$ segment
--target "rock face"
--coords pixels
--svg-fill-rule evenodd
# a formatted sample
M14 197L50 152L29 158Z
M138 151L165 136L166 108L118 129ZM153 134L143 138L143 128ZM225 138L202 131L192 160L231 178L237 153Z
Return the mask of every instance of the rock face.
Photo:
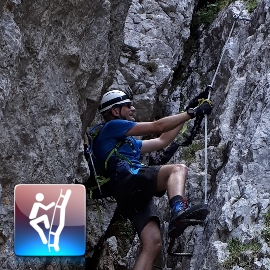
M269 178L268 172L269 168L269 115L269 64L266 60L269 56L269 1L261 1L254 13L250 15L251 22L239 21L235 24L234 31L225 49L224 59L214 85L215 91L213 95L215 106L209 126L210 131L209 138L209 167L211 176L209 180L212 188L209 203L211 210L203 235L199 235L194 252L203 254L191 260L189 267L195 269L230 269L237 264L243 267L242 269L269 269L269 238L264 236L269 232L269 223L266 218L269 213L269 185L266 184ZM213 66L219 58L215 59L213 54L209 53L215 49L220 54L222 47L214 45L217 38L224 44L232 25L232 15L243 8L240 3L235 3L230 8L223 11L200 41L200 58L205 61L198 63L210 82L214 73ZM245 255L237 260L233 260L234 253L227 255L228 249L224 251L224 245L236 238L240 239L241 247L250 251L249 259L245 261ZM260 247L257 252L252 249L251 245ZM228 266L229 258L233 262ZM210 37L213 44L209 46Z
M133 92L138 121L148 121L182 110L185 103L212 82L221 55L234 21L234 17L243 7L243 3L235 2L223 10L208 28L202 26L196 30L195 46L186 46L194 42L194 33L189 34L196 2L187 0L180 1L146 0L57 1L0 1L0 71L0 257L0 264L3 269L104 269L131 269L139 251L139 241L136 235L131 245L128 239L133 234L126 229L121 238L106 232L116 206L114 201L106 200L107 209L102 208L102 222L98 223L98 214L92 202L87 201L87 254L81 258L42 257L36 258L17 258L13 251L13 191L16 184L60 183L70 184L76 179L81 182L87 179L89 172L83 156L82 135L88 126L92 124L101 95L109 88ZM225 48L224 56L213 84L214 90L211 96L215 106L208 120L208 166L207 201L211 211L205 225L188 228L176 244L175 249L194 253L192 258L172 258L165 253L168 246L167 232L169 213L167 198L156 200L160 213L164 245L162 254L156 264L163 269L270 269L269 248L269 143L270 127L269 102L270 85L269 50L270 8L268 0L261 0L254 12L249 14L243 9L243 17L249 17L250 21L237 20L231 36ZM187 194L192 203L204 201L204 164L203 135L199 133L194 143L197 147L180 149L171 162L185 162L189 167ZM237 250L231 248L233 243Z
M162 116L163 111L166 106L163 101L167 101L174 71L181 60L183 53L183 44L188 39L190 31L189 31L194 5L194 1L141 1L133 1L128 14L124 30L125 34L123 50L120 59L120 67L117 72L113 83L109 89L120 89L127 92L131 87L134 97L134 103L138 112L136 118L140 121L149 121L149 115L152 119Z
M59 183L72 183L75 178L82 182L88 177L87 166L83 158L82 135L94 116L102 92L111 83L116 69L123 42L123 29L128 9L131 3L129 0L121 1L65 1L61 2L43 1L36 2L30 1L0 1L0 40L1 44L0 59L0 138L1 160L0 164L1 204L0 209L1 229L0 264L3 269L30 268L42 269L47 265L66 265L65 258L53 258L49 260L45 258L24 260L15 256L13 250L13 189L18 184ZM87 254L92 252L100 237L106 229L115 207L112 205L103 221L107 224L103 226L97 222L97 212L93 206L87 213L88 224ZM81 257L79 264L83 264Z

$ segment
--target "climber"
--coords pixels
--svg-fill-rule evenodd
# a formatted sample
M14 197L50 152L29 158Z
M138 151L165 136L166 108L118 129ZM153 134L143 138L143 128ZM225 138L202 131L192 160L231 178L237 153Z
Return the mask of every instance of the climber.
M186 111L179 114L166 117L153 122L135 122L134 114L135 110L130 97L122 91L117 90L113 90L104 94L99 107L99 111L102 115L106 123L100 132L99 136L94 147L94 151L98 159L102 162L108 161L107 167L109 172L112 191L114 197L122 214L132 221L140 239L142 248L134 266L135 270L152 269L154 261L161 250L161 238L157 211L153 202L153 196L161 197L167 192L171 208L171 216L168 233L170 237L175 237L175 231L180 221L187 218L200 219L204 219L206 216L200 217L200 207L188 207L186 200L184 199L185 187L185 183L187 175L187 167L182 164L172 164L160 166L144 166L140 161L140 155L167 147L174 139L179 132L186 121L199 115L210 115L212 108L211 101L205 101L198 107L198 100L193 100ZM133 136L153 135L159 134L158 138L146 140L137 140ZM112 150L120 140L124 143L107 159ZM186 228L182 228L180 234L184 229Z

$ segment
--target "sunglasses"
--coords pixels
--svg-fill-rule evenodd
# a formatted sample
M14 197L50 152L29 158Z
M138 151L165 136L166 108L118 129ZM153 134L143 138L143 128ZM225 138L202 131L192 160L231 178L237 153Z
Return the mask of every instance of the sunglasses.
M128 103L124 103L120 105L125 106L130 109L132 106L132 105L129 101Z
M134 106L129 102L125 103L118 104L112 107L113 108L119 108L125 106L130 109L132 108L130 107Z

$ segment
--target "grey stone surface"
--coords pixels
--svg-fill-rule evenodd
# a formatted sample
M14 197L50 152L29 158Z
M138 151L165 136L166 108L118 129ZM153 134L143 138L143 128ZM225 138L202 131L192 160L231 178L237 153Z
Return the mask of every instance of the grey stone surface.
M194 1L155 0L111 1L26 1L0 1L0 206L0 264L3 269L82 269L99 247L101 256L97 269L132 269L140 248L137 235L123 259L120 254L118 239L113 236L103 239L115 209L115 201L106 200L107 208L102 208L102 220L99 224L96 208L91 202L87 201L87 248L85 257L75 258L18 258L13 253L13 188L18 184L59 183L70 184L76 179L81 182L86 180L89 174L83 155L82 135L89 126L101 118L95 114L101 95L109 88L133 92L138 120L149 121L181 110L187 102L212 81L221 54L233 23L234 17L243 7L243 3L238 1L221 11L216 19L208 28L200 27L197 32L196 49L183 67L184 43L190 36L190 25L195 5ZM238 21L226 48L223 60L213 85L214 91L211 96L215 106L208 120L208 152L207 196L210 213L204 226L189 227L174 247L182 251L192 251L194 255L189 259L171 258L166 252L168 246L167 231L169 219L168 197L156 200L160 213L163 242L163 251L156 264L163 269L223 269L222 264L229 258L228 245L231 238L238 238L244 246L256 239L262 246L257 258L249 249L239 259L252 258L252 269L269 269L269 245L262 236L262 231L268 227L263 216L269 212L269 136L270 132L269 97L270 74L269 61L269 21L269 0L261 0L254 12L248 14L245 10L243 15L249 17L252 21ZM187 195L192 203L204 202L204 149L198 149L189 163L189 172L187 186ZM175 72L181 66L182 79L177 87L171 87ZM180 149L171 162L187 162L184 149ZM196 138L196 143L204 143L203 130ZM232 269L244 269L239 264Z
M79 259L79 264L65 263L73 259L50 258L30 258L25 259L16 257L13 250L13 197L14 187L18 184L61 183L70 184L76 179L82 183L88 176L87 166L83 158L82 135L94 116L101 94L113 78L122 46L124 24L131 1L103 1L1 1L0 8L0 146L1 218L0 235L2 239L0 249L1 269L54 269L58 269L68 267L74 269L84 269L84 258ZM111 206L104 213L103 225L99 227L94 206L90 207L86 217L89 224L88 230L93 230L87 236L87 255L92 250L106 230L115 207Z
M222 263L231 256L224 248L231 238L237 238L244 245L256 240L263 246L259 254L268 261L269 246L265 245L261 235L262 230L268 228L263 215L269 211L269 187L265 182L269 179L268 170L269 157L268 153L269 107L268 99L269 91L269 63L265 61L269 56L269 11L269 2L261 1L254 13L250 14L251 22L237 21L232 36L228 43L220 69L213 86L215 90L212 95L215 105L208 127L209 134L208 139L209 149L208 168L211 175L210 182L212 188L210 192L209 205L211 212L208 218L204 234L197 237L194 255L187 269L222 269ZM242 2L238 2L222 12L201 39L199 56L202 62L190 62L195 65L199 65L207 81L211 82L220 53L232 25L232 15L236 8L241 9ZM269 263L262 263L255 255L250 253L251 269L270 269ZM193 87L191 78L187 83L187 87ZM193 72L190 77L198 78L197 72ZM240 256L240 263L246 260ZM232 269L245 269L236 266ZM212 46L209 42L210 37L212 38ZM219 43L214 42L219 37ZM215 49L215 53L209 53Z

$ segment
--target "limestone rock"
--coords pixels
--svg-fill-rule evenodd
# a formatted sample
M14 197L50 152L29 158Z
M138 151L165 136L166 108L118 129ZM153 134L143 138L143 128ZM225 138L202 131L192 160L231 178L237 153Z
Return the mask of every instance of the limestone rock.
M54 267L65 268L65 263L76 268L69 259L53 258L34 258L24 259L15 257L13 249L13 200L14 187L19 184L52 184L57 183L70 184L76 179L82 183L89 175L83 156L82 135L94 116L101 94L112 81L117 65L123 42L123 32L124 24L131 1L111 1L105 0L99 1L44 1L38 2L14 1L1 1L0 8L0 139L0 178L1 190L0 217L1 221L0 234L2 241L0 248L1 265L2 269L26 269L30 267L37 269L48 269ZM88 235L87 244L89 251L93 248L106 230L103 226L102 230L95 230L95 234ZM93 227L98 226L97 220L90 207L88 215L88 221ZM85 262L85 258L79 258L77 265L78 269L83 269ZM107 223L113 213L113 207L109 213L104 212Z
M149 121L180 111L186 103L211 82L235 17L243 7L243 2L237 1L222 10L208 28L201 25L196 32L195 49L183 45L190 37L190 30L194 9L198 1L152 0L52 1L39 2L14 0L0 2L0 181L0 265L4 269L83 269L104 240L101 250L102 258L96 264L100 269L131 269L140 249L139 238L135 237L127 252L126 259L120 258L118 239L113 236L103 239L116 206L115 201L107 200L108 209L102 208L102 220L100 225L95 205L88 201L87 224L87 251L83 258L16 258L13 249L13 191L16 184L61 183L71 183L76 179L81 182L85 181L89 174L83 155L82 135L88 127L101 119L99 115L94 116L101 96L107 89L118 89L133 93L138 121ZM211 98L215 106L208 120L208 145L207 200L210 211L204 226L189 227L179 240L177 248L192 251L194 255L190 260L171 258L166 253L168 242L166 235L169 219L168 197L156 200L160 211L163 251L156 264L163 269L186 269L197 270L222 269L222 264L229 256L227 246L230 239L237 238L243 246L255 239L261 246L258 256L251 259L252 269L269 269L269 244L261 232L270 228L264 218L269 211L269 136L270 132L269 93L270 78L269 57L270 4L268 0L261 0L254 12L248 13L245 8L242 15L251 21L238 20L226 48L220 67L213 85L214 89ZM192 203L201 202L205 193L204 178L204 149L198 149L189 163L189 173L187 187L187 195ZM187 162L181 155L184 150L180 149L171 162ZM172 87L173 80L181 72L178 86ZM202 131L196 138L196 142L203 142L204 136ZM252 253L248 251L241 254L240 259L244 259ZM231 269L244 269L239 265L234 265Z

